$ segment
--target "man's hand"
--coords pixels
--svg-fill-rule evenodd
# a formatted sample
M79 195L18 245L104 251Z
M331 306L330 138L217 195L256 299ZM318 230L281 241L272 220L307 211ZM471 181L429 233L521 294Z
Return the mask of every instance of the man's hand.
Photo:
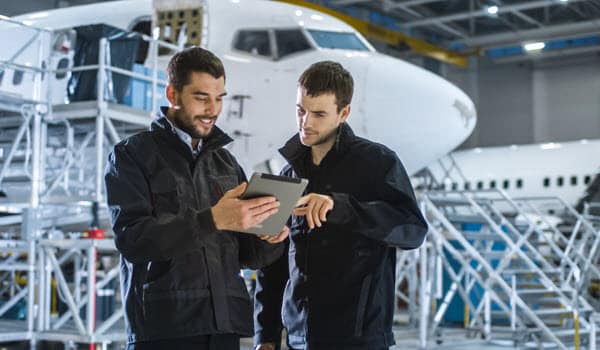
M275 197L271 196L260 197L241 201L238 197L244 193L248 183L243 183L226 192L223 196L211 209L214 222L218 230L241 231L255 226L277 212L280 204Z
M326 222L326 218L327 212L333 209L334 205L333 199L329 196L313 193L311 193L300 198L296 204L297 209L294 209L294 215L306 217L307 223L310 229L317 227L321 227L322 223Z
M256 346L254 350L275 350L275 344L273 343L264 343Z
M283 229L279 234L275 235L258 235L258 237L262 240L266 241L269 243L274 244L279 243L283 241L288 237L289 233L289 228L285 225Z

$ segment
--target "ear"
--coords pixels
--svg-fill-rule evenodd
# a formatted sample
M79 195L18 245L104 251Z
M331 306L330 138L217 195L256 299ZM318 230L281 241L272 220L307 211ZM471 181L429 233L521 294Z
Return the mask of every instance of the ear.
M173 85L169 84L166 87L165 94L166 92L166 97L170 104L170 107L172 107L178 104L177 102L178 98L177 99L178 93L176 89L175 89Z
M344 107L341 111L340 119L341 123L344 123L347 119L349 116L351 108L349 103L348 105Z

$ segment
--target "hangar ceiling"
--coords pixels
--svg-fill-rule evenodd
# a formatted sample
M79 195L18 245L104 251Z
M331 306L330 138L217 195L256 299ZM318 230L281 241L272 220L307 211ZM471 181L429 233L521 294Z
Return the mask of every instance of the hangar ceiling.
M524 44L534 41L546 41L546 49L559 48L563 53L569 50L600 50L600 0L332 0L318 2L322 5L347 12L352 9L370 12L369 17L373 17L373 13L380 14L389 22L390 18L396 21L397 28L406 34L423 39L449 49L461 52L468 52L482 49L502 55L497 49L505 49L505 54L511 53L511 46Z

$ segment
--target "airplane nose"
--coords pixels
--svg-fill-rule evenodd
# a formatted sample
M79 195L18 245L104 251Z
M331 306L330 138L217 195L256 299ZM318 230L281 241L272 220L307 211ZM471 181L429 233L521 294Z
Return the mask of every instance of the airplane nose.
M449 82L430 72L400 60L387 56L381 55L371 60L366 77L366 84L359 84L358 89L363 85L363 115L367 117L362 122L363 132L372 139L383 143L398 153L409 173L413 173L426 166L462 143L471 133L476 123L476 113L474 104L464 92ZM420 154L417 158L414 153Z

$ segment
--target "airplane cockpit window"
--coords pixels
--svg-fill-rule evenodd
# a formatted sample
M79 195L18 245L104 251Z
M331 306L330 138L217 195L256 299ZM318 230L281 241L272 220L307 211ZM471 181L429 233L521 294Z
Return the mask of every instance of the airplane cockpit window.
M251 54L261 56L272 57L271 51L271 47L269 38L269 34L267 30L241 30L236 36L234 40L234 48L241 51L247 52Z
M308 30L308 32L312 37L318 46L322 48L362 51L369 51L368 47L364 44L356 34L351 32L339 32L316 30Z
M289 30L275 30L275 37L277 48L277 57L281 58L297 52L306 51L312 49L309 43L301 30L295 29L291 29Z

